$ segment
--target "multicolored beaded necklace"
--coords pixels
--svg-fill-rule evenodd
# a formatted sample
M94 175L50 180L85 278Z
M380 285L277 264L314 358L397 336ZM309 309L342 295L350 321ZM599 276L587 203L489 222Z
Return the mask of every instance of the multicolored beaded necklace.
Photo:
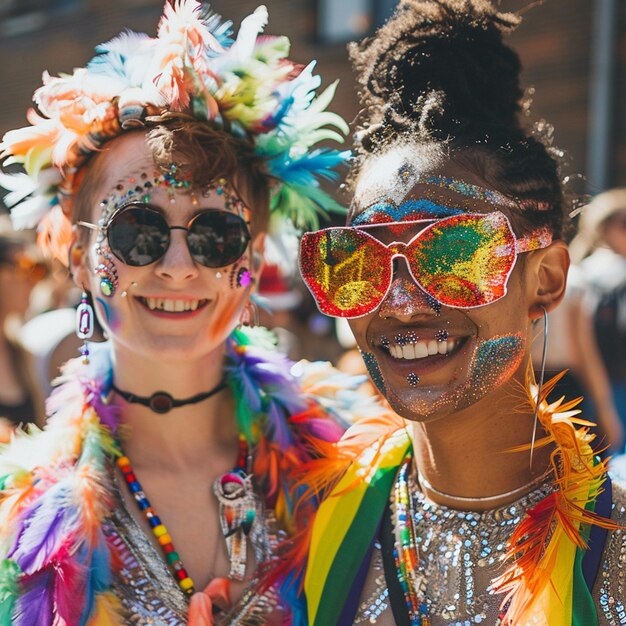
M416 574L419 557L416 539L416 533L410 507L410 493L408 485L408 479L412 464L412 455L409 454L399 468L394 488L395 508L395 516L394 525L395 541L394 556L398 580L403 591L408 611L411 626L430 626L431 622L429 617L427 604L419 599L415 591L418 587Z
M181 589L190 598L196 591L194 581L189 575L175 547L171 536L149 501L133 470L130 460L123 452L119 440L117 444L121 454L117 459L116 463L122 473L130 493L136 502L139 509L144 515L163 552L166 561L173 575ZM249 477L247 472L248 468L249 449L245 437L240 433L238 459L234 469L217 479L221 486L232 484L239 486ZM232 534L239 528L246 537L255 518L255 510L249 507L244 513L243 519L231 520L231 525L236 527ZM224 518L223 504L220 499L220 518Z

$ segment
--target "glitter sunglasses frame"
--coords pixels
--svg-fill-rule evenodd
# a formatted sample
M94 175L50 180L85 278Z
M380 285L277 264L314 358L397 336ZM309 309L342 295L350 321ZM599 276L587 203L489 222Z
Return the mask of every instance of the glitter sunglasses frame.
M552 235L548 228L542 227L523 237L516 236L506 215L499 211L487 213L463 213L436 220L420 220L362 225L357 227L333 227L314 232L304 234L301 240L299 260L301 274L320 311L328 316L352 319L368 315L379 307L387 296L393 280L393 261L397 258L404 258L412 278L424 293L443 305L461 309L470 309L488 305L504 297L507 292L507 284L516 262L518 254L546 247L552 243ZM504 243L494 247L492 258L502 258L506 261L498 280L489 286L498 292L484 301L468 304L443 300L440 292L434 293L416 277L417 269L412 253L421 248L420 242L456 226L473 223L491 227L495 237L499 234L504 237ZM334 265L325 263L320 254L320 241L326 238L327 246L333 237L339 237L345 233L350 233L354 238L355 249L351 256L357 256L357 244L368 248L367 266L363 257L363 267L370 267L369 272L365 269L365 281L371 293L369 301L342 308L335 303L338 291L346 285L335 284L333 294L322 285L315 273L320 263L328 269ZM426 224L408 243L396 241L387 244L365 231L383 226L398 228L418 224ZM332 279L330 273L322 279L330 286ZM352 257L348 256L344 262L347 266ZM370 281L374 278L378 278L377 285ZM464 278L453 275L460 281ZM476 250L482 249L479 245Z

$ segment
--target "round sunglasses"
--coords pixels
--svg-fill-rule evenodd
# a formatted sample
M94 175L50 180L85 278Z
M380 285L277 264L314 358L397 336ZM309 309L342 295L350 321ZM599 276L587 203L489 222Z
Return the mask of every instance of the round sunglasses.
M220 209L206 209L193 216L185 226L170 226L161 212L147 203L135 202L123 206L115 212L106 225L102 226L81 221L77 224L99 231L106 239L113 254L126 265L139 267L153 264L165 255L170 245L172 230L186 230L186 238L189 251L194 261L206 267L215 268L231 265L243 255L250 241L250 233L246 221L236 214Z

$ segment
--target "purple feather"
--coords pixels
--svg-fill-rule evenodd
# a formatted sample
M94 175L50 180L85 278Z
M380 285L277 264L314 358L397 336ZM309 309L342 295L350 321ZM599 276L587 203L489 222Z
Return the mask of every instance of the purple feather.
M101 424L109 428L114 433L116 432L119 421L119 407L113 404L106 404L103 402L102 387L91 384L88 388L87 398L86 398L97 414Z
M14 546L7 556L15 561L26 575L31 575L46 566L59 550L67 538L67 523L69 495L69 485L58 483L50 488L44 495L27 510Z
M287 450L293 443L293 437L290 431L287 420L284 413L284 409L276 402L272 400L267 408L266 416L269 433L269 439L277 443L283 450Z
M55 620L54 609L54 576L52 570L44 570L22 581L23 592L16 601L12 623L15 626L52 626Z

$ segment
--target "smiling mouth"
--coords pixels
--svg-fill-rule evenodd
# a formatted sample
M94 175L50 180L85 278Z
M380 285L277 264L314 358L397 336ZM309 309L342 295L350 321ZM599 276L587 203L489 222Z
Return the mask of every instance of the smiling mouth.
M148 308L154 311L161 311L171 313L182 313L195 311L203 307L208 303L208 299L200 299L196 300L192 299L184 299L148 298L138 297L138 300Z
M397 336L392 340L382 339L380 346L389 356L392 360L398 362L405 361L421 361L424 363L432 361L437 361L444 357L448 358L452 355L458 353L465 344L469 337L452 337L421 339L412 332L406 334Z

